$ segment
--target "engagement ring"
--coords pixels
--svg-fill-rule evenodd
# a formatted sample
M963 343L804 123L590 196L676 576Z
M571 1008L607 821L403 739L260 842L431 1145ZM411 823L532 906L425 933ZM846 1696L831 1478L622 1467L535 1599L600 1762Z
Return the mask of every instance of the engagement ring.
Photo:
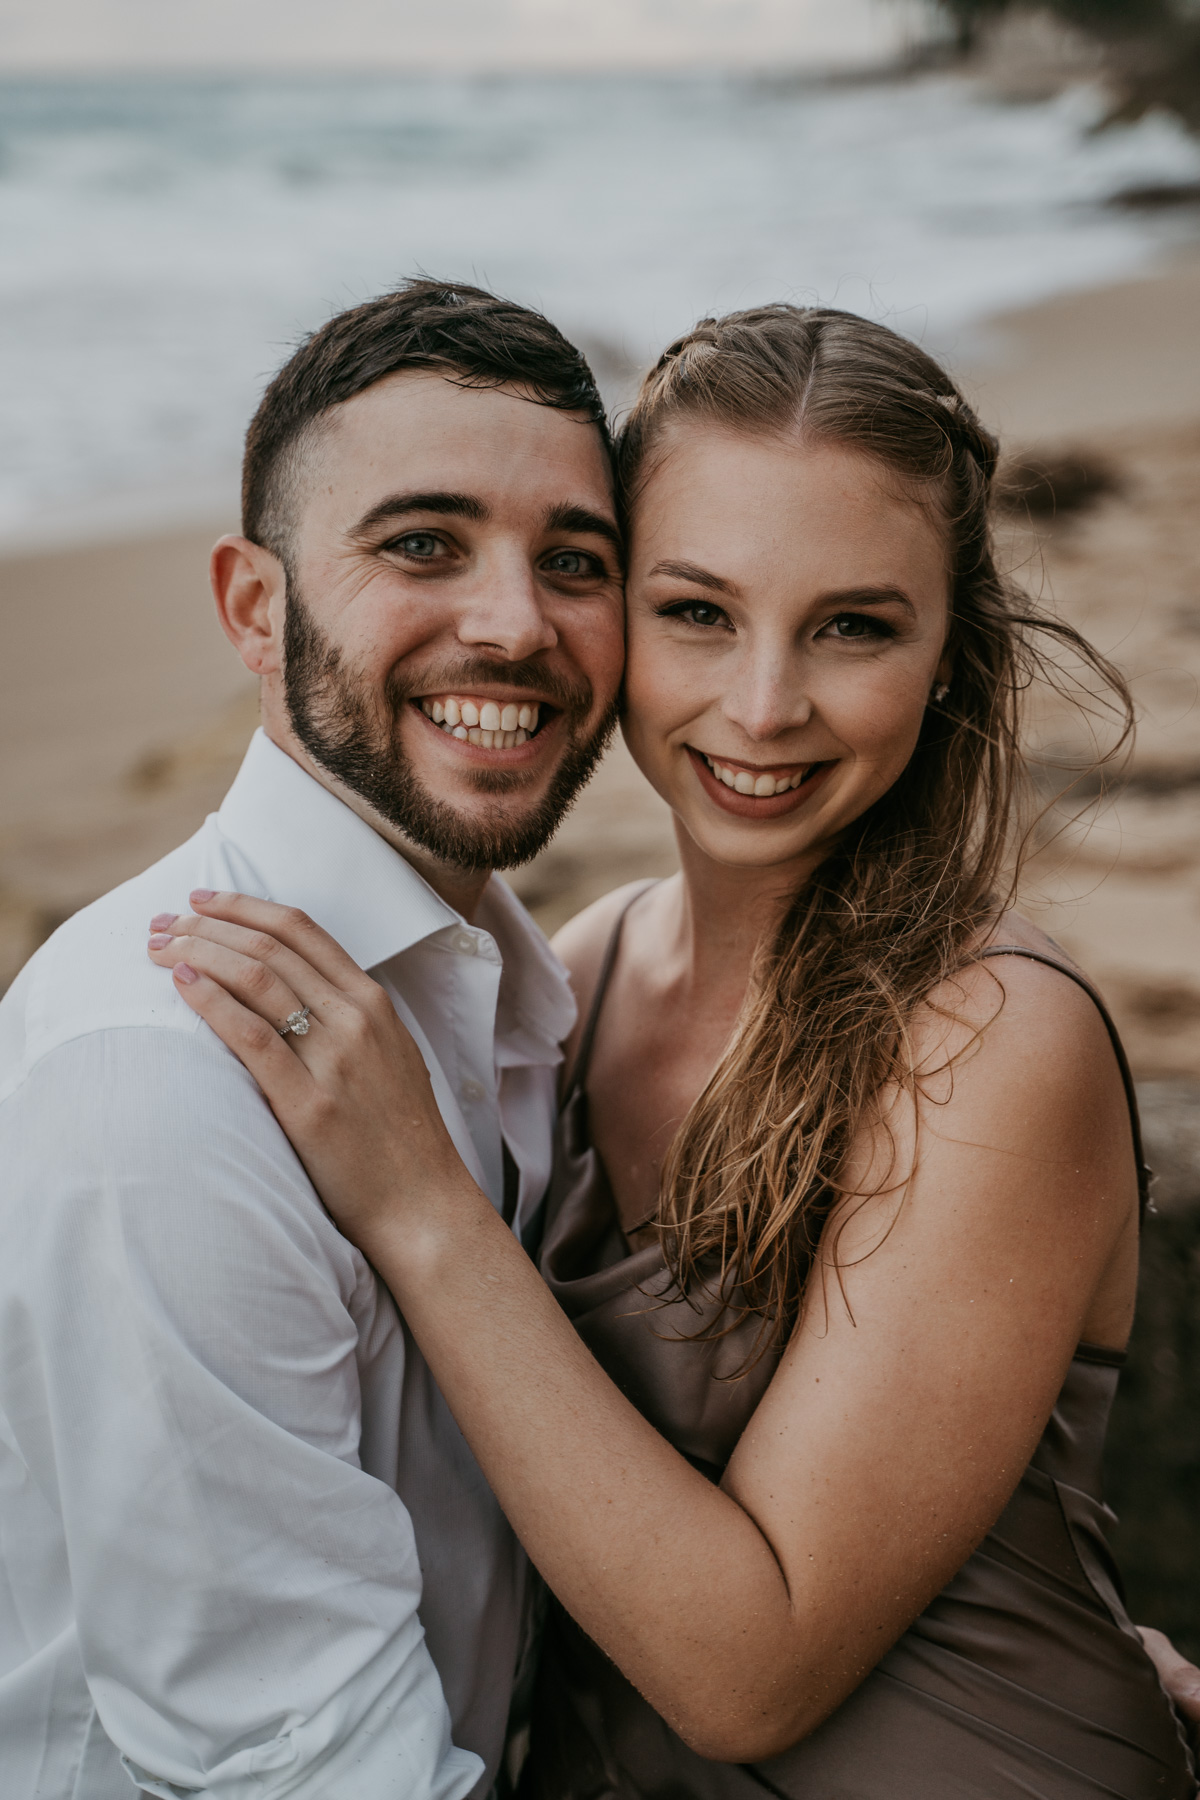
M310 1010L308 1006L304 1006L290 1014L278 1034L285 1037L291 1033L301 1036L305 1035L309 1029L309 1018Z

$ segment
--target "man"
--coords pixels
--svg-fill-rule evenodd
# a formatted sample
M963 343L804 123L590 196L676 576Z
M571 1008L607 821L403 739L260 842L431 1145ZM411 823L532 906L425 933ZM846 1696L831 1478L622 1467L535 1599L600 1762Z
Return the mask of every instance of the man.
M261 683L263 725L224 804L186 845L68 922L33 959L0 1006L0 1327L0 1752L5 1800L111 1800L135 1790L236 1800L451 1800L487 1794L501 1769L511 1697L528 1635L523 1557L386 1292L330 1220L255 1085L145 959L147 925L200 887L236 888L302 906L378 978L422 1046L448 1126L474 1175L520 1231L547 1179L559 1044L574 1017L570 992L543 939L491 869L525 861L547 840L610 733L622 656L620 552L602 405L585 362L543 318L474 289L420 281L335 319L302 347L269 387L246 440L243 534L216 545L211 579L223 627Z

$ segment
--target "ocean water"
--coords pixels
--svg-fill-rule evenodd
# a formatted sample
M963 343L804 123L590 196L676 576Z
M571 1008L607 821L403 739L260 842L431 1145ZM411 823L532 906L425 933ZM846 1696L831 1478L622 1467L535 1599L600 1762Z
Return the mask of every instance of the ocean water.
M53 541L85 521L90 531L158 517L205 514L232 497L241 435L263 385L299 336L330 315L417 270L478 281L543 308L590 349L615 400L660 345L702 313L779 298L840 304L882 318L941 352L964 354L975 323L993 311L1133 271L1155 255L1180 225L1103 206L1123 186L1200 176L1200 150L1165 121L1089 136L1099 101L1083 90L1038 105L1004 105L949 77L841 86L747 76L350 77L114 78L0 83L0 541Z

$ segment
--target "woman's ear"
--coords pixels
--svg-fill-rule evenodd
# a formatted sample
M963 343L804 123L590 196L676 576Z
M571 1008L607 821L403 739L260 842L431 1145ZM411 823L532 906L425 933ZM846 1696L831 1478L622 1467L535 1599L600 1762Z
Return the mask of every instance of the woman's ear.
M282 640L287 584L283 563L273 553L243 537L232 535L221 538L213 549L210 561L210 582L220 622L248 670L261 677L277 673L282 664Z

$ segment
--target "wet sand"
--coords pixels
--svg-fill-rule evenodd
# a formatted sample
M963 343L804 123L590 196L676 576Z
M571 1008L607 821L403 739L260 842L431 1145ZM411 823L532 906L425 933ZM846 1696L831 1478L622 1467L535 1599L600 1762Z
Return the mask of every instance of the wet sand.
M1030 870L1026 902L1110 991L1140 1076L1200 1076L1200 359L1200 255L1193 253L1145 279L1052 301L993 322L963 379L1012 449L1077 448L1108 458L1121 488L1091 509L1038 530L1008 529L1005 550L1027 585L1110 652L1131 678L1144 720L1129 782L1115 798L1065 830ZM215 623L205 581L208 545L235 520L220 518L155 536L0 558L0 988L58 920L185 838L222 796L256 720L255 689ZM613 885L676 866L669 817L618 743L548 850L512 880L548 930ZM1066 758L1073 729L1051 711L1039 729Z

